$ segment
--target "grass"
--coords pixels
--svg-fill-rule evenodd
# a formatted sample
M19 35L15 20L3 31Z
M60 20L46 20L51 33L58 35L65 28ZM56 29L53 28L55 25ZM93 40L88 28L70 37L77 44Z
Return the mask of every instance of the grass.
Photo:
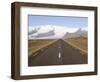
M88 46L87 42L88 43L87 41L89 40L85 37L77 37L75 38L71 38L65 39L66 42L71 44L72 46L76 47L82 51L86 53L87 53Z
M31 56L32 54L33 53L37 51L42 48L51 44L55 41L57 40L51 39L37 39L35 40L28 40L28 55Z

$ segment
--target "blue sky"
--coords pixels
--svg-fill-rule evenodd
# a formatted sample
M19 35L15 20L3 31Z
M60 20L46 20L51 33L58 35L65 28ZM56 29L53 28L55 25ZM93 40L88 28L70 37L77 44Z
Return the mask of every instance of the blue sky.
M86 17L78 17L64 16L43 16L39 15L41 16L37 15L29 15L28 18L28 25L32 27L40 25L53 25L64 26L73 28L74 26L74 28L77 27L81 28L89 26L88 25L88 18Z

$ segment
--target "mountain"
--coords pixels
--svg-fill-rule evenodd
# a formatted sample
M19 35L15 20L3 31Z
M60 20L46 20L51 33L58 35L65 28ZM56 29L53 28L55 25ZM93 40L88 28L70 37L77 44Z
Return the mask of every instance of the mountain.
M28 32L29 38L30 39L39 39L48 38L55 35L55 29L53 28L49 25L43 25L45 26L41 25L41 26L32 27L35 29L33 31L33 29Z
M81 35L82 32L82 35L87 36L87 31L81 29L74 27L76 28L72 27L68 27L55 25L38 25L40 26L29 27L29 31L28 34L29 39L59 39L64 38L73 37Z
M40 33L36 36L34 36L38 38L39 37L47 37L55 35L55 34L54 30L51 30L51 31L44 33Z
M87 32L88 34L87 30L85 30L81 28L79 28L76 32L72 33L66 32L66 33L63 38L68 38L81 37L87 37Z
M28 35L34 34L35 33L39 31L37 30L41 29L39 27L35 27L35 28L30 27L28 33Z

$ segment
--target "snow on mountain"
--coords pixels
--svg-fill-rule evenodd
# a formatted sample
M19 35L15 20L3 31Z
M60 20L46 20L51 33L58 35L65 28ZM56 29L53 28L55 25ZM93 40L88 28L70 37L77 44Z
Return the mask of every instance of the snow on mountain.
M52 25L39 25L41 26L29 27L29 33L28 31L29 36L29 39L55 39L62 38L66 35L67 31L68 33L72 33L76 32L79 28L71 28L62 26ZM86 30L88 29L83 29Z
M28 35L30 35L36 33L39 29L39 27L34 27L36 28L30 27L29 27L28 31Z
M67 38L80 37L87 37L87 29L85 29L79 28L76 32L72 33L67 32L64 36L63 38Z

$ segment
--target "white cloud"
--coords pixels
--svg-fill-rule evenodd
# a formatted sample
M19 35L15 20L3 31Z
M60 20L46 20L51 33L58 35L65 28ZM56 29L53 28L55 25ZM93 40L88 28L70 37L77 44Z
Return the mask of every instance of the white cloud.
M46 33L52 30L54 30L55 34L54 36L50 36L46 37L45 36L43 37L39 37L35 39L46 39L50 38L48 39L55 38L59 38L63 37L66 33L66 32L70 32L71 33L75 32L80 28L76 27L78 28L74 27L76 28L70 27L59 26L53 25L40 25L42 26L30 27L28 28L38 28L36 27L40 28L37 33L32 35L32 36L34 36L41 33ZM83 30L87 30L87 28L82 28ZM32 37L32 39L33 38L35 37Z
M39 28L38 33L42 33L49 32L51 30L53 30L52 26L48 25L43 25L45 26L40 26L40 30Z

